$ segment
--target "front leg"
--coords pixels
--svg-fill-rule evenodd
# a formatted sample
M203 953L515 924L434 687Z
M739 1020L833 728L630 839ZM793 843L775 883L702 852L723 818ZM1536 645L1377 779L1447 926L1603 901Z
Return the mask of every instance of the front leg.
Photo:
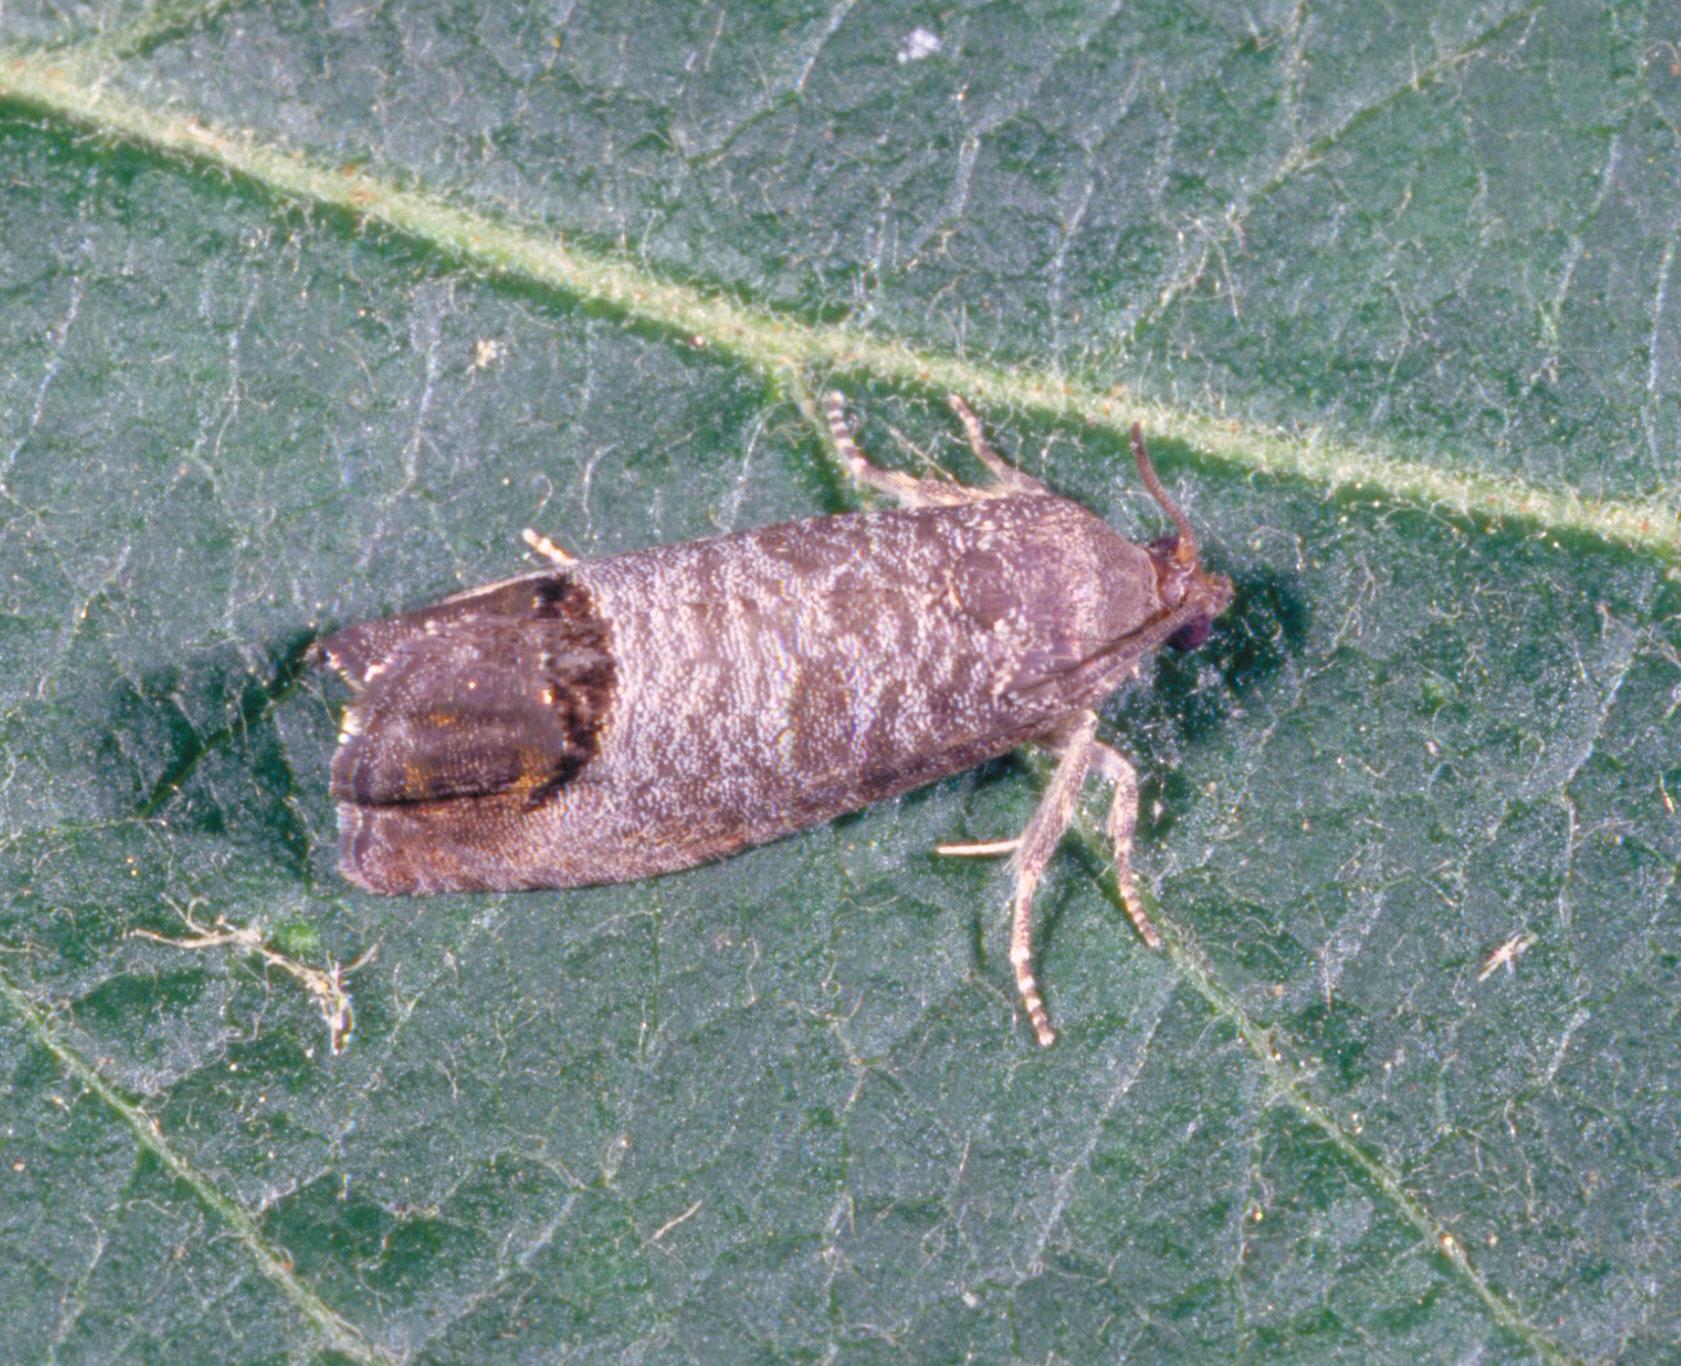
M1160 936L1146 912L1136 886L1130 858L1137 818L1138 798L1138 782L1136 770L1122 754L1110 747L1093 740L1092 767L1113 785L1114 793L1105 824L1105 833L1113 849L1118 888L1129 917L1146 945L1152 949L1161 947Z
M1158 948L1162 942L1139 897L1130 859L1137 814L1138 786L1136 771L1123 755L1096 739L1097 713L1079 712L1071 727L1043 741L1059 756L1058 766L1023 834L1017 839L937 846L937 853L977 857L1011 852L1014 878L1010 959L1020 993L1040 1045L1048 1045L1055 1040L1032 969L1032 905L1037 886L1073 816L1083 780L1092 768L1113 785L1114 793L1105 823L1105 833L1113 849L1119 890L1128 915L1147 947Z
M1040 1046L1049 1046L1055 1039L1032 969L1032 903L1038 884L1074 814L1079 794L1097 747L1095 734L1098 718L1094 711L1081 712L1072 728L1061 738L1059 763L1046 790L1021 837L1011 862L1014 879L1010 957L1018 988Z

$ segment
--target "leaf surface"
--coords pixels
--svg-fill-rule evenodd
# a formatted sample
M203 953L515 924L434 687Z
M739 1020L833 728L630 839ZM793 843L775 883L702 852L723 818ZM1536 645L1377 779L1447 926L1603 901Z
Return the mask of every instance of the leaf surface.
M1681 767L1680 292L1681 59L1653 10L1565 3L1412 9L1013 6L499 7L9 6L0 25L0 1209L0 1356L473 1360L581 1353L666 1359L1649 1358L1681 1325L1681 1056ZM875 457L913 464L897 439L970 475L940 395L962 390L1013 458L1143 540L1161 531L1124 448L1136 417L1238 599L1202 652L1164 658L1104 716L1144 779L1137 861L1170 943L1152 955L1126 925L1091 828L1062 851L1040 897L1039 965L1061 1041L1042 1053L1014 1012L1002 867L933 857L936 842L1012 835L1033 809L1044 773L1009 759L709 868L628 886L504 897L371 898L337 877L327 776L342 692L303 667L316 635L518 570L524 525L589 555L854 506L801 406L831 384L847 391ZM306 982L236 944L173 947L221 918L316 971L348 963L356 1029L336 1054Z

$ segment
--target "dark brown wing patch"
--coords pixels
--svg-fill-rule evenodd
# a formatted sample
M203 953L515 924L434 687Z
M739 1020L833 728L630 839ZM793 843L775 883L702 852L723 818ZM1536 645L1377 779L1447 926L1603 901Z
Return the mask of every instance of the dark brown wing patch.
M482 594L459 598L379 623L384 639L370 638L369 628L351 628L322 642L320 654L343 672L359 693L347 711L332 773L332 792L339 801L364 806L429 803L507 793L535 806L578 775L600 749L600 734L612 704L615 680L608 630L586 589L563 574L515 580Z

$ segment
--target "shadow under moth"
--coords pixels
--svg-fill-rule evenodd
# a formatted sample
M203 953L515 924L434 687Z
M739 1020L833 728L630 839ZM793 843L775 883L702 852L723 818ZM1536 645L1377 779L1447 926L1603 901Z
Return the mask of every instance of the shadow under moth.
M939 779L1033 741L1058 756L1051 782L1019 839L941 848L944 853L1010 853L1014 884L1010 958L1021 998L1040 1044L1055 1040L1032 970L1031 912L1035 889L1072 817L1084 779L1095 768L1115 789L1106 824L1124 905L1147 944L1160 942L1136 890L1129 856L1137 809L1137 776L1125 757L1096 738L1097 706L1162 645L1194 649L1232 599L1229 579L1203 569L1190 523L1159 482L1135 425L1131 440L1142 479L1177 531L1142 547L996 455L961 399L950 402L991 482L979 488L877 468L854 445L838 394L825 407L834 448L856 483L896 499L898 508L829 516L584 560L527 531L548 566L327 636L314 649L353 689L332 767L343 874L365 889L390 894L567 887L635 879L689 867L799 830Z

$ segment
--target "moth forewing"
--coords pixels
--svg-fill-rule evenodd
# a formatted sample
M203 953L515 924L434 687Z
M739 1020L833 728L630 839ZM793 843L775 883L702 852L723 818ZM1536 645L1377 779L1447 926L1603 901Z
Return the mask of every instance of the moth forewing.
M333 766L343 872L362 887L389 893L566 887L670 873L810 826L1036 741L1059 754L1056 775L1013 853L1012 961L1019 993L1041 1044L1054 1039L1030 964L1033 893L1072 815L1085 776L1094 767L1116 788L1107 823L1123 899L1146 942L1158 942L1136 890L1129 860L1138 784L1126 759L1096 738L1096 706L1161 645L1195 643L1230 601L1230 581L1204 571L1189 522L1160 485L1135 428L1134 448L1142 478L1176 526L1176 534L1142 547L996 456L962 401L951 401L993 483L981 489L876 468L853 444L838 395L829 398L828 423L837 454L859 484L894 496L900 508L801 520L707 539L575 561L532 532L526 536L555 566L455 594L418 610L341 631L318 644L317 656L345 676L354 692Z

